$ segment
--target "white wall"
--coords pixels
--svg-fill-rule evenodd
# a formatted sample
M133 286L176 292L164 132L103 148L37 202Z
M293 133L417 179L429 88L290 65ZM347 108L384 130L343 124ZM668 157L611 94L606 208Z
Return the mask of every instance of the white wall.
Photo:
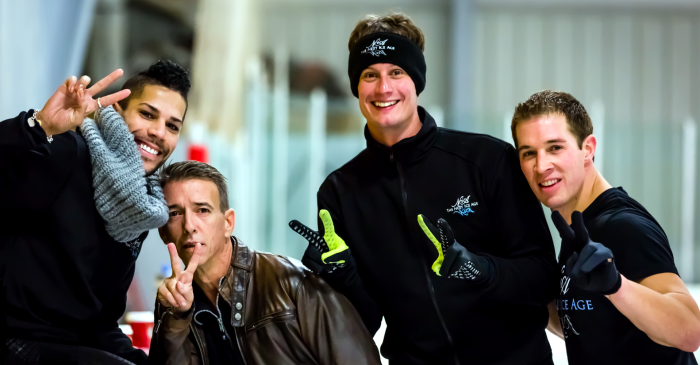
M80 76L85 51L92 22L95 0L1 0L0 5L0 121L15 116L24 110L41 108L48 98L65 79L72 75Z
M426 88L419 98L419 104L426 106L438 106L443 109L448 108L449 62L449 49L450 40L448 16L451 2L442 0L428 1L365 1L341 1L295 0L289 1L269 0L264 3L261 12L262 41L261 49L272 54L277 47L286 47L293 61L316 61L327 65L337 76L348 96L352 99L347 74L348 50L347 46L349 37L355 25L365 14L384 14L392 10L400 10L410 15L415 24L422 29L426 37L425 56L428 67Z
M700 7L635 7L620 8L605 6L575 6L522 6L516 1L482 2L477 6L473 92L474 124L477 130L510 139L502 134L504 115L534 92L544 89L566 90L580 100L589 111L596 102L604 105L605 133L603 174L613 186L623 186L631 196L641 202L659 222L667 234L678 262L680 239L681 185L681 158L682 124L689 116L698 121L700 114L700 68L696 66L700 57ZM698 248L698 231L696 227L695 241Z

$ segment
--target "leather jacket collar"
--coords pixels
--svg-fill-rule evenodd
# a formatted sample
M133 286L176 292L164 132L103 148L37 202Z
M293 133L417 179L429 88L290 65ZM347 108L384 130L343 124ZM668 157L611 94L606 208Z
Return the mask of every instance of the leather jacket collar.
M229 299L233 312L231 320L231 325L235 327L245 327L245 318L242 306L246 303L246 285L249 278L252 265L253 254L247 245L232 235L231 240L233 247L231 262L228 272L220 286L220 292L222 296L228 303Z

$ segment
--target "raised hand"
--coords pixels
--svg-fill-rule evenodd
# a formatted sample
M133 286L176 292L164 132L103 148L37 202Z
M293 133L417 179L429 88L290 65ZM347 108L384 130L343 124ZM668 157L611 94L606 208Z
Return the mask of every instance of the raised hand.
M173 308L176 312L186 312L190 310L194 299L192 284L194 274L199 263L201 252L201 244L197 243L187 268L183 271L181 263L175 245L169 242L168 247L170 256L172 269L172 275L168 278L159 286L157 295L158 299L162 305Z
M581 212L575 210L572 214L572 223L570 227L558 211L553 211L552 220L562 239L562 244L574 245L574 252L567 260L565 270L566 274L576 286L588 291L606 295L612 294L618 291L621 285L621 276L616 268L612 251L600 243L591 241L587 230L584 224Z
M323 208L318 214L324 226L324 235L322 236L317 232L296 220L292 220L289 224L292 229L306 239L310 243L303 256L302 261L308 268L317 273L324 272L333 272L338 269L345 267L350 262L354 263L348 247L345 243L343 239L336 234L330 213Z
M94 95L100 92L117 79L122 76L124 70L118 69L89 88L87 88L91 80L89 76L83 76L79 79L73 76L66 80L49 99L41 110L37 114L37 119L42 122L41 126L47 135L53 135L60 134L73 129L81 125L86 115L90 114L98 108L97 100L93 99ZM106 107L126 98L131 92L126 89L109 95L99 98L102 107Z
M441 218L438 221L438 227L433 226L424 215L418 215L418 221L419 225L428 238L438 251L438 257L432 266L432 270L439 276L445 276L452 278L469 280L475 282L481 282L490 276L491 272L491 265L488 259L478 255L473 254L455 240L453 232L447 222Z

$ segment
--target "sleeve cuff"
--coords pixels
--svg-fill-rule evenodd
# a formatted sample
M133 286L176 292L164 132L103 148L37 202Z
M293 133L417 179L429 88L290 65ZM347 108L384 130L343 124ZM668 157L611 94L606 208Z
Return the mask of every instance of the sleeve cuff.
M48 143L44 130L36 123L34 127L30 127L27 120L33 115L34 110L30 109L29 111L20 113L17 117L0 122L0 146L5 147L10 147L32 149Z
M675 265L661 264L662 265L657 265L641 268L638 270L630 272L621 272L622 275L629 280L638 283L643 280L651 276L663 273L672 273L680 276L677 269Z

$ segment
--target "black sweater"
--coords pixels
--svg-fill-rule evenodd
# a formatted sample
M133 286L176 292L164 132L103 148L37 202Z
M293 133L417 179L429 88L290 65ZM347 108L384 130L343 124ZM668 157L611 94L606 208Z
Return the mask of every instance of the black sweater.
M557 269L553 245L540 204L530 189L520 169L517 154L511 145L490 136L454 131L437 127L432 117L419 107L422 128L416 136L401 141L390 148L376 142L365 128L367 148L345 165L328 176L318 192L318 209L327 209L331 213L338 235L345 240L357 262L358 277L347 270L325 275L325 279L350 299L361 314L368 329L373 333L379 328L382 316L387 320L387 332L380 352L394 364L551 364L551 352L545 332L548 321L547 304L555 298L557 287ZM494 278L478 286L468 281L436 276L430 269L438 253L417 224L417 214L423 214L433 222L445 217L454 231L457 241L474 253L488 257L493 265Z
M31 110L14 118L0 122L0 238L0 272L6 296L5 311L7 330L6 336L36 341L92 347L115 354L138 364L146 363L145 352L133 348L131 342L119 329L117 321L124 312L127 292L133 278L137 253L124 244L114 241L106 231L104 222L96 209L93 198L92 173L89 152L83 138L72 131L53 136L53 143L48 143L45 132L39 126L29 127L26 119L33 114ZM147 232L139 237L138 248L146 237Z

